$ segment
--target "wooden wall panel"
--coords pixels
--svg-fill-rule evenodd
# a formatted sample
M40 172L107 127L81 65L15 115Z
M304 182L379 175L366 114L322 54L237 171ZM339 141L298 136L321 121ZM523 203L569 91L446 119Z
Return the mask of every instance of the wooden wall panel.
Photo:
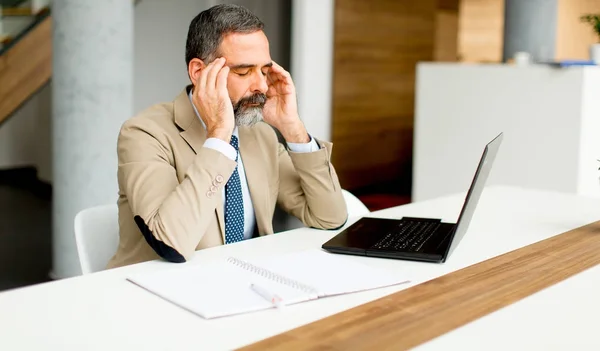
M459 10L459 0L437 0L437 7L435 25L434 50L434 55L433 59L436 61L451 62L458 61L458 32Z
M10 116L51 78L52 72L52 17L46 17L42 22L38 24L24 37L17 42L0 57L0 124Z
M437 2L433 0L375 0L371 1L357 0L336 0L335 5L333 96L332 109L332 139L334 143L333 161L344 188L353 189L389 181L401 184L410 192L412 154L415 72L417 62L433 60L436 11Z
M458 42L458 49L461 62L502 62L504 19L504 0L461 0L459 5Z
M590 59L589 49L591 44L600 42L598 36L594 34L589 24L583 23L579 20L580 16L590 13L600 14L600 0L559 0L556 51L555 56L557 60L574 59L586 60Z
M443 11L458 12L460 0L438 0L437 3L437 10L439 11Z
M458 61L458 24L459 16L458 11L444 10L438 10L436 14L436 25L434 47L434 60L436 61L451 62Z

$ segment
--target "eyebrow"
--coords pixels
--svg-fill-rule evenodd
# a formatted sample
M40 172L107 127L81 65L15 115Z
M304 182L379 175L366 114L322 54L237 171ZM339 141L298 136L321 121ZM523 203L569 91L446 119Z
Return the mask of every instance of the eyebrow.
M252 64L237 64L229 66L231 70L232 69L236 69L253 68L257 66L258 65ZM274 63L270 62L262 66L262 68L267 67L272 67Z

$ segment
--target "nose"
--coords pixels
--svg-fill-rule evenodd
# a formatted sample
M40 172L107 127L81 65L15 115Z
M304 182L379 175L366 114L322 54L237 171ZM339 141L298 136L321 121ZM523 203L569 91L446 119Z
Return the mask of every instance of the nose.
M259 93L266 94L267 90L268 90L267 77L260 71L259 71L253 75L253 80L250 89L253 93Z

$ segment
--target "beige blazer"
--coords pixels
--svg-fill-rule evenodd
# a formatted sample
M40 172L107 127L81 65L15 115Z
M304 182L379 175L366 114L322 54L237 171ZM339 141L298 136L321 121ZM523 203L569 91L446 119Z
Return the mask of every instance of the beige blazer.
M120 238L117 251L107 266L111 268L161 258L174 262L183 262L191 257L194 251L223 244L225 235L222 190L237 164L216 150L202 147L206 137L205 129L197 116L187 95L191 86L187 86L173 102L154 105L123 124L118 139L118 173L119 195L118 199ZM324 229L335 229L343 225L347 218L347 211L337 175L330 161L333 144L317 140L321 150L309 153L296 153L289 151L279 143L273 129L264 122L255 126L239 128L240 152L255 213L257 235L273 234L272 220L276 204L299 219L307 226Z

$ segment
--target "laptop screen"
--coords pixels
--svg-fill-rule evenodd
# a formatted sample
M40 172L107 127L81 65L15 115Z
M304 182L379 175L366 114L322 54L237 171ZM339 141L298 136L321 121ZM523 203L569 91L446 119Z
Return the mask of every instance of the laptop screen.
M503 133L501 133L487 144L484 150L469 190L468 190L465 201L457 222L456 228L448 254L449 256L464 236L467 230L480 197L491 169L503 137Z

